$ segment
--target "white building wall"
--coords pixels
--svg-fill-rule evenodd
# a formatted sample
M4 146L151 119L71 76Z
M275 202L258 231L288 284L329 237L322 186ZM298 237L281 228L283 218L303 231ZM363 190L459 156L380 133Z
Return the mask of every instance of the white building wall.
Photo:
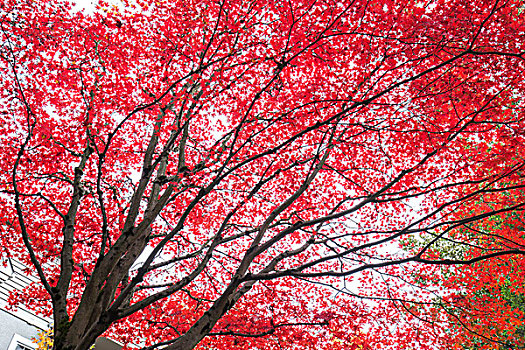
M14 290L20 290L26 287L31 283L36 281L33 277L27 276L24 272L24 265L12 259L0 259L0 350L14 350L9 348L13 340L29 343L28 341L37 336L39 331L44 330L49 328L50 319L44 318L34 314L21 306L15 310L8 310L7 308L9 293Z
M51 324L51 319L36 315L23 307L19 307L15 310L9 310L6 308L8 304L8 298L11 291L16 290L21 290L34 282L39 282L33 277L28 275L24 272L25 266L19 262L12 259L0 258L0 350L18 350L15 345L17 342L24 345L35 347L31 340L37 337L40 331L49 329ZM102 337L96 340L95 350L119 350L123 346L111 340Z

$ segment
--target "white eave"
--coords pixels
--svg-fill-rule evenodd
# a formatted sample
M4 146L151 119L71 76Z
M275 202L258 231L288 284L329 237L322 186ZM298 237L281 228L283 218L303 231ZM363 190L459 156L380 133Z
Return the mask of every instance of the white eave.
M51 319L34 314L34 312L29 310L24 307L20 306L13 310L8 308L8 301L9 295L12 291L24 289L32 283L37 281L34 277L28 276L24 273L25 266L16 260L10 259L0 259L0 308L5 311L33 326L42 330L48 329L51 321Z

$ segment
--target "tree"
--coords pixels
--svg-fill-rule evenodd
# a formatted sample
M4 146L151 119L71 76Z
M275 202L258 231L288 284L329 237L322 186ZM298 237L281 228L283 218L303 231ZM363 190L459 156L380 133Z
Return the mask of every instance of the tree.
M384 1L187 1L125 2L121 10L102 1L94 15L75 12L65 2L5 0L1 7L1 122L3 127L0 169L3 254L29 265L42 283L28 288L29 300L12 299L54 317L54 349L88 349L97 337L105 333L139 346L171 349L214 348L337 348L429 348L448 337L441 328L446 322L432 305L426 314L414 314L413 302L434 304L429 290L409 291L406 271L442 265L462 265L525 253L523 249L495 236L491 249L477 249L472 256L453 259L439 256L433 247L441 241L449 241L454 228L524 208L521 199L469 214L469 204L488 194L510 195L524 187L521 159L505 159L486 148L503 138L523 143L524 18L522 1ZM437 231L432 240L409 254L396 248L408 237L417 237ZM471 244L468 236L453 244Z
M525 327L523 322L525 309L525 295L522 287L525 276L525 270L523 256L504 256L466 266L457 266L450 269L439 267L439 273L443 277L439 283L449 292L437 300L447 306L443 309L450 321L454 340L447 348L478 350L485 349L522 349L525 343ZM491 251L503 242L509 247L524 247L524 238L523 211L517 210L485 218L476 222L460 226L450 236L452 240L433 247L440 256L455 259L467 259L479 254L479 250ZM523 200L524 194L522 190L510 194L498 193L489 193L484 195L470 206L470 213L481 213L517 203ZM504 137L490 146L489 151L497 153L503 161L523 159L525 154L522 143L506 144L508 138ZM414 276L414 283L422 287L431 280L435 271L418 271ZM407 240L406 245L416 249L424 244L425 240ZM455 243L469 241L470 245L459 245ZM433 239L434 233L427 237L426 241ZM458 212L457 216L464 216L465 212Z
M431 270L418 270L411 276L412 283L420 288L426 288L432 285L440 285L446 292L434 296L434 303L443 307L440 311L450 324L447 330L453 339L444 349L480 350L485 349L521 349L525 343L523 317L525 310L525 300L522 287L524 275L523 256L503 256L493 260L479 262L469 265L451 267L441 266ZM511 212L458 227L450 236L450 241L433 246L434 253L445 259L471 259L480 250L489 251L493 249L494 238L505 240L509 246L519 247L523 246L523 214L519 212ZM419 249L435 236L435 232L423 240L408 239L405 243L411 252ZM482 212L484 207L500 203L504 200L497 197L496 201L488 195L474 207L474 211ZM467 237L468 244L457 244L458 241L465 241ZM428 305L423 305L423 313L427 312ZM523 196L515 196L519 201Z

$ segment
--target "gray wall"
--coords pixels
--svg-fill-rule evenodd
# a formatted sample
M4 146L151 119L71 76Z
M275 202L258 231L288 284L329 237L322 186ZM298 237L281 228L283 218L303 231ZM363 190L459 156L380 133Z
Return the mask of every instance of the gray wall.
M15 333L20 335L26 338L31 339L38 335L38 329L35 327L30 325L26 322L12 315L4 310L0 309L0 350L6 350L8 347L12 338Z

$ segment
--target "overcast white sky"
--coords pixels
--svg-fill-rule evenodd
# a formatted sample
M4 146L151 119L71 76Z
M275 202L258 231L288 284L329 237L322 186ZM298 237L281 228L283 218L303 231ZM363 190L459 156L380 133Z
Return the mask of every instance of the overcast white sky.
M97 3L100 1L98 0L68 0L75 4L74 9L79 10L83 10L88 13L93 12ZM122 9L125 6L122 1L118 0L105 0L110 4L114 4L118 7Z
M98 2L98 0L69 0L76 4L75 8L80 10L81 9L87 10L89 12L93 11L95 7L95 6ZM108 0L109 3L113 3L117 4L121 3L120 1L116 0Z
M78 9L84 9L90 11L92 11L93 10L96 3L98 3L98 0L74 0L72 1L76 4L75 8Z

